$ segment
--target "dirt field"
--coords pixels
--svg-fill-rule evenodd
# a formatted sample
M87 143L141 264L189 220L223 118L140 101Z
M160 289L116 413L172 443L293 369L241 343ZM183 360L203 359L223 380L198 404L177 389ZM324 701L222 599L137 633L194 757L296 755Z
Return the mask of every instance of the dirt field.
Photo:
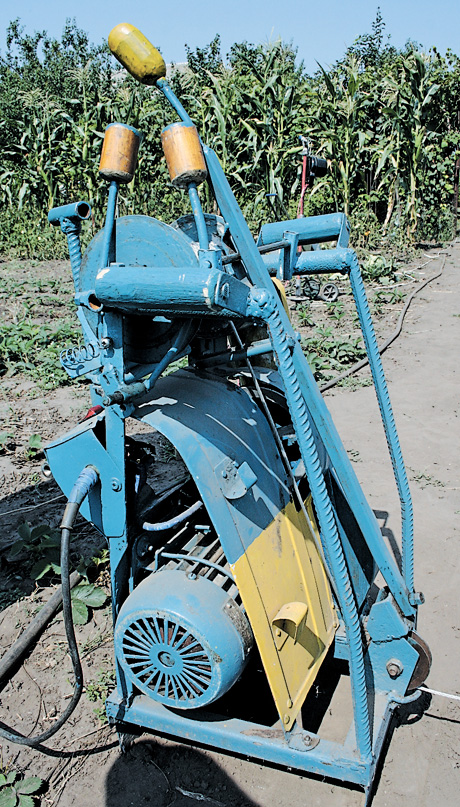
M460 512L458 461L460 447L458 353L460 338L460 246L458 242L442 250L434 250L408 267L409 274L400 273L398 288L408 295L419 283L443 269L442 275L412 300L401 335L383 357L414 501L416 589L423 591L427 602L420 610L419 632L432 648L433 665L428 687L460 696L460 645L458 519ZM252 762L143 735L125 757L120 755L115 732L101 723L102 699L110 687L112 664L111 621L109 605L94 610L88 623L77 628L87 690L69 723L47 744L50 750L46 754L1 742L0 767L40 777L48 782L41 803L47 807L126 807L132 805L191 807L198 801L219 807L291 807L297 805L324 807L357 807L365 802L361 791ZM0 380L0 432L7 433L0 452L0 548L2 552L0 607L0 654L6 651L54 589L50 584L39 585L27 574L31 564L12 563L8 556L22 523L58 525L65 501L53 482L40 479L41 453L31 448L30 435L39 434L44 443L79 421L89 405L88 387L72 386L46 392L22 373ZM373 801L373 807L430 807L435 804L453 807L459 803L460 775L460 701L425 694L411 709L402 710L395 723ZM368 498L389 540L400 535L399 506L372 386L366 385L368 370L362 370L352 384L326 392L329 407ZM67 704L72 681L62 619L59 615L48 627L36 647L12 680L1 690L0 720L28 735L46 729ZM55 301L68 289L68 269L59 264L48 265L0 264L0 275L16 277L25 290L52 270L56 283ZM392 331L404 301L384 303L376 308L380 342ZM76 552L89 558L103 548L91 527L80 520ZM315 322L347 328L347 319L333 323L324 303L314 302L310 313ZM20 295L13 301L10 294L1 300L2 316L8 318ZM160 456L159 472L171 473L167 456Z

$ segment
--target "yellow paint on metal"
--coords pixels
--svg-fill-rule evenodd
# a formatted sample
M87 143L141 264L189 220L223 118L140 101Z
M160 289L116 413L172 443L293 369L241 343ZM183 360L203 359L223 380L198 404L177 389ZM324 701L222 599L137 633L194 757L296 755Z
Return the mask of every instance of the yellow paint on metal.
M276 288L278 294L281 300L283 306L288 316L291 320L290 312L285 289L283 282L279 278L273 277L272 280Z
M253 542L246 551L231 567L255 636L269 684L282 722L287 730L291 728L316 677L320 666L333 640L338 623L324 566L313 536L316 525L298 511L292 501Z
M165 155L172 184L176 187L186 188L191 183L199 184L206 179L207 171L197 129L192 125L180 122L170 125L163 130L161 134L162 147Z
M132 128L120 123L116 123L110 125L105 132L99 168L99 172L103 178L110 181L115 180L122 183L128 183L132 180L135 171L140 140L139 136Z
M129 23L120 23L109 33L108 42L111 51L118 60L128 71L132 75L142 83L149 85L154 85L158 79L166 76L166 65L160 53L139 30Z

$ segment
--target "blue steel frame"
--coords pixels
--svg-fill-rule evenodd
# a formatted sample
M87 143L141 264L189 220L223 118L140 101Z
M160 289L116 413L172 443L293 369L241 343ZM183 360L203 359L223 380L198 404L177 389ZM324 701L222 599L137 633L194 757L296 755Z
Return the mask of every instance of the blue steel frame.
M326 559L346 635L336 641L336 655L348 659L353 701L353 721L345 744L332 743L302 730L298 722L290 732L233 719L217 719L200 710L191 716L171 710L142 695L135 695L117 664L117 690L107 701L108 718L115 723L139 725L163 733L329 777L353 782L369 790L394 706L409 699L405 695L419 656L407 639L414 625L420 599L413 591L412 506L394 419L356 255L348 246L348 223L341 214L264 225L256 246L214 152L203 145L209 177L219 207L246 270L249 287L224 272L219 251L209 249L204 218L196 187L188 189L201 243L196 268L177 266L178 278L187 275L187 282L174 290L182 315L194 316L192 297L200 315L248 317L266 324L313 497ZM293 273L336 272L348 274L358 312L401 501L404 566L401 574L381 535L378 524L364 495L283 306L274 291L270 273L287 280ZM112 183L99 263L100 272L94 289L78 289L81 257L73 245L72 269L86 342L95 339L81 311L97 291L100 303L96 340L102 351L98 368L83 361L77 375L88 373L101 389L94 389L94 403L104 402L105 445L90 437L94 423L87 424L46 448L49 462L61 487L66 492L79 470L90 462L99 470L100 486L89 499L87 516L99 523L110 544L114 619L132 586L127 529L124 419L128 416L143 418L155 395L158 378L170 357L157 364L147 382L136 382L126 369L123 353L123 311L145 304L146 285L133 266L125 279L110 263L115 257L114 226L117 185ZM322 445L329 459L329 472L346 500L373 557L388 586L388 594L372 606L368 622L371 645L364 651L361 618L327 481L318 453ZM158 277L157 287L150 277L148 297L155 313L170 313L171 305L162 287L165 277ZM157 84L185 123L191 120L163 78ZM298 254L298 244L336 240L337 248ZM169 425L168 439L185 450L184 435L180 421ZM196 479L200 461L198 448L188 459L189 470ZM402 668L398 678L391 678L386 666L396 657ZM183 331L170 355L171 359L184 348L189 335ZM280 243L279 249L263 256L257 248ZM145 419L161 431L165 420ZM67 218L52 210L56 222ZM200 304L205 272L206 295ZM135 408L141 395L142 407ZM73 458L69 468L69 447Z

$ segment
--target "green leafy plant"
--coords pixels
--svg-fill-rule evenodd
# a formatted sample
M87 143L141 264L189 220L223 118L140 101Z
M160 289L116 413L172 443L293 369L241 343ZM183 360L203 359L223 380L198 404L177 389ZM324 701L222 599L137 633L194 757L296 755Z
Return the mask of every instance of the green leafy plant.
M7 450L13 438L14 432L10 430L6 431L0 433L0 452Z
M301 344L307 359L317 380L325 380L330 378L335 371L340 371L345 366L353 363L366 355L361 336L355 336L347 335L335 336L332 327L318 326L311 337L303 338Z
M44 782L40 777L33 777L23 778L18 771L12 770L6 773L0 773L0 807L33 807L38 804L37 799L40 799L39 792L43 786Z
M18 531L20 539L11 546L7 559L11 563L15 563L20 559L28 565L30 575L34 580L39 580L50 574L60 577L61 572L60 559L60 544L61 538L60 531L45 524L39 525L33 528L26 522L19 526ZM87 580L72 588L72 613L75 624L86 624L89 617L89 609L102 607L107 599L107 595L103 588L92 583ZM96 566L107 562L107 557L92 559L82 568L84 562L80 561L80 568L87 574L88 565L92 563Z
M343 303L339 301L340 302L331 302L326 305L326 312L328 317L334 321L339 325L343 320L345 318L346 314L345 308Z
M86 694L89 702L99 703L94 710L94 713L102 724L107 723L107 718L105 710L105 702L110 692L114 687L116 683L116 678L114 670L101 670L95 678L90 680L86 683Z
M302 326L306 326L311 327L315 324L312 318L310 309L306 305L296 306L295 313L300 322Z
M20 559L24 560L28 567L31 577L37 581L51 571L60 576L60 530L51 528L49 524L43 524L33 527L25 522L18 526L19 539L11 547L6 560L14 562Z
M42 440L40 434L32 434L29 438L28 444L27 455L28 459L33 459L42 452L43 448Z
M0 374L11 376L21 372L28 375L32 379L37 381L42 388L51 389L62 383L67 383L69 379L59 362L59 355L67 340L73 338L74 330L70 322L60 320L53 326L34 322L30 316L26 314L22 319L0 325Z
M393 258L388 259L381 255L377 254L371 254L361 261L361 273L364 281L369 282L378 283L385 285L393 281L395 277L395 268Z
M89 615L89 608L98 608L103 606L107 600L107 594L102 588L93 584L83 583L78 585L73 589L71 594L72 600L72 614L74 623L82 625L88 621Z
M378 315L382 314L383 309L385 306L398 304L404 300L406 295L402 290L395 288L388 288L379 290L373 295L372 303L373 311Z

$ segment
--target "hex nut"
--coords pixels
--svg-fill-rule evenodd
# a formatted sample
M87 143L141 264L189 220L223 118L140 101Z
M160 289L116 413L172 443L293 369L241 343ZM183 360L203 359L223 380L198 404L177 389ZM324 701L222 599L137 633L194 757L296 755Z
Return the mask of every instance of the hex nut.
M397 659L390 659L386 666L387 671L390 678L395 679L399 677L402 673L404 668L400 661Z

